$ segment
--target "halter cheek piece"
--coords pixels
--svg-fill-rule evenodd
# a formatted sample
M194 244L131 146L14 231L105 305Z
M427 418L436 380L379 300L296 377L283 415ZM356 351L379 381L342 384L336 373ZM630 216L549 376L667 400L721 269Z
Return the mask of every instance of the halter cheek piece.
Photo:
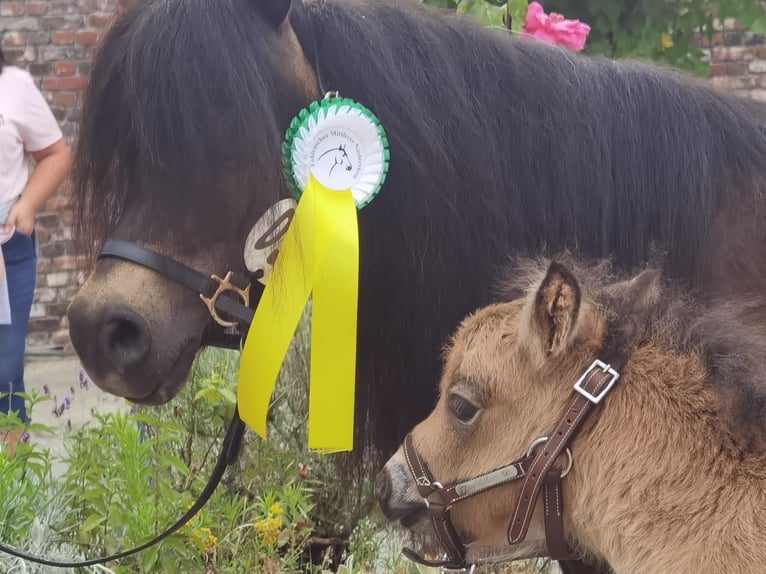
M249 279L229 271L222 279L215 275L205 275L173 259L131 242L120 240L106 240L99 254L99 258L114 257L144 266L198 293L215 321L222 328L206 332L203 345L215 346L235 349L240 347L255 312L250 308L252 289L259 289L258 300L260 296L259 274L253 274ZM142 551L162 541L180 529L203 508L215 490L228 467L236 461L241 447L245 426L236 409L227 431L216 464L205 487L192 507L173 525L151 540L137 547L105 557L76 562L61 562L31 555L0 543L0 551L34 563L61 568L78 568L107 563ZM237 320L224 319L222 315L229 316Z
M459 537L450 517L450 511L455 504L482 493L512 482L523 480L522 489L508 527L507 537L509 545L518 545L525 540L539 493L543 491L545 535L547 543L547 552L542 555L556 560L577 559L567 542L563 526L563 498L561 481L573 467L573 457L568 447L595 406L599 404L621 376L611 365L597 359L588 368L574 385L572 398L549 436L539 438L532 442L524 457L482 475L446 486L435 480L417 451L411 434L405 438L403 448L406 461L420 495L424 499L436 537L445 553L445 559L440 561L426 560L408 548L403 549L404 555L415 562L432 567L440 567L443 572L473 572L478 564L466 563L466 549ZM551 467L562 451L567 453L567 467L562 471Z

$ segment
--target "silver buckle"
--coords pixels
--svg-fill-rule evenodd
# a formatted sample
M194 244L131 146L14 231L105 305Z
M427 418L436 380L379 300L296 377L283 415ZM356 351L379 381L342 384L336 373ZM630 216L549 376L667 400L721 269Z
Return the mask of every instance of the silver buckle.
M619 378L620 374L609 365L598 359L596 359L574 385L574 390L586 398L594 404L598 404L602 400ZM595 396L582 387L583 382L597 367L606 373L611 374L611 379L603 389Z
M455 573L460 573L462 572L470 574L474 574L477 567L475 563L465 567L453 568L442 566L439 569L442 574ZM447 559L446 553L443 559Z

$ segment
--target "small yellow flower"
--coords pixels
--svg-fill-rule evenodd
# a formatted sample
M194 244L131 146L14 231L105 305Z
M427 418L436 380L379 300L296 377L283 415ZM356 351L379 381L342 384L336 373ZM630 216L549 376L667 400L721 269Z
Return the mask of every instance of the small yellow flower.
M270 512L267 518L259 520L254 524L254 528L262 540L265 545L270 546L275 544L283 525L281 517L274 517Z
M279 516L283 514L283 510L280 504L278 503L273 503L269 509L269 512L277 516Z
M663 49L667 49L672 48L674 44L673 41L672 37L668 32L664 32L661 36L661 44Z

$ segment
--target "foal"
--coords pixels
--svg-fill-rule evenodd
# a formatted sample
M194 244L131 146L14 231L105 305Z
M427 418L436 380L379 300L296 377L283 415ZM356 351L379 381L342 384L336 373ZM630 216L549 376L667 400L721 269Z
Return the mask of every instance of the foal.
M607 354L619 357L619 380L592 410L570 445L574 466L563 479L563 526L569 546L578 553L606 561L617 574L761 572L766 561L766 441L765 336L749 318L746 301L704 307L662 285L657 271L647 270L626 281L609 275L608 266L526 262L516 286L526 296L479 310L463 322L447 351L439 401L431 414L412 431L412 452L421 459L425 474L448 487L524 457L532 440L551 435L574 397L573 386L595 360ZM528 531L521 542L509 544L509 525L521 493L521 481L512 481L453 504L449 513L456 537L465 547L467 564L479 564L548 555L543 525L543 495L537 497ZM377 490L383 514L434 540L432 522L401 447L380 473ZM556 465L567 463L562 454Z

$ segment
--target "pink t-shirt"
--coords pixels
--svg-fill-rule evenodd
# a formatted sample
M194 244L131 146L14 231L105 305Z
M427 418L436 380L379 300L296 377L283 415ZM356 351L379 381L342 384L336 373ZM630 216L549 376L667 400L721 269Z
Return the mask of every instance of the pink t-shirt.
M6 65L0 74L0 206L13 202L20 196L27 182L29 173L27 156L28 152L36 152L51 146L63 137L58 124L43 96L37 88L30 74L24 70Z

